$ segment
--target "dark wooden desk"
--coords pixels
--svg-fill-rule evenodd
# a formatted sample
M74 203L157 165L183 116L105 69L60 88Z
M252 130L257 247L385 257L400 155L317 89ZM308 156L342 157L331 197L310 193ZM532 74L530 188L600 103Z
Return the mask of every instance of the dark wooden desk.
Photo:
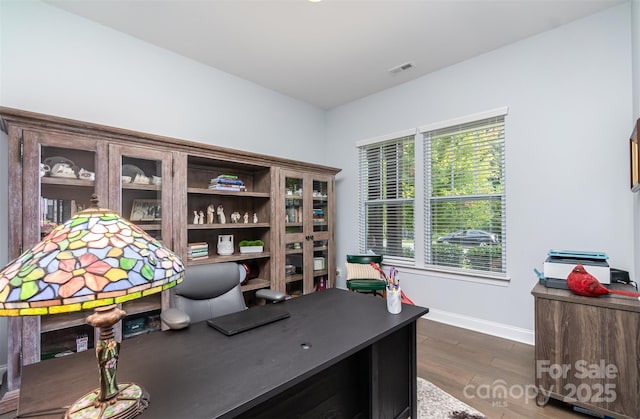
M150 392L150 405L141 416L145 418L290 417L328 417L397 418L416 417L416 320L429 311L425 308L405 305L400 315L389 315L384 299L337 289L328 289L281 303L292 317L229 338L203 323L197 323L182 331L157 332L123 341L118 370L118 383L135 382ZM23 371L18 414L65 406L98 386L98 373L94 350L26 366Z

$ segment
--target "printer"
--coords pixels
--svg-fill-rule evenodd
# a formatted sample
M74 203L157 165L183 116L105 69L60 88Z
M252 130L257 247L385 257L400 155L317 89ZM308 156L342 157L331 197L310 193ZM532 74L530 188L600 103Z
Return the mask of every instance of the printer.
M608 257L605 253L599 252L568 250L550 250L544 263L543 275L540 278L540 282L547 287L567 289L568 288L566 283L567 277L576 265L580 264L584 266L585 270L593 276L602 284L606 286L611 285L611 277L612 271L607 261Z

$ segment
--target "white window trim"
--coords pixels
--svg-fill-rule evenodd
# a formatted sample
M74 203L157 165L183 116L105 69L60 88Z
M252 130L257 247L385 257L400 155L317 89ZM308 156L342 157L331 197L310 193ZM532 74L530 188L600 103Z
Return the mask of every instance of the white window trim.
M359 148L360 147L372 144L380 143L405 137L418 135L417 128L412 128L414 129L409 129L390 133L375 137L360 140L355 142L355 147Z
M437 122L422 126L418 128L418 132L422 134L426 132L446 128L457 125L460 125L494 117L505 116L508 114L508 107L501 107L495 109L459 117L444 121Z

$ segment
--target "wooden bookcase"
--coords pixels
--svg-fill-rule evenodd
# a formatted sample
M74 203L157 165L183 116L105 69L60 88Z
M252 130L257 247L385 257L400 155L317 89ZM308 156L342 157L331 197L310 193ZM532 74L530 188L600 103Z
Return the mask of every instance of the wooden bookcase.
M8 254L11 260L41 240L54 223L89 205L90 195L97 194L102 206L118 211L160 240L182 258L186 266L232 261L245 265L249 273L242 287L248 304L252 304L256 289L267 288L291 292L295 295L335 285L335 227L334 179L339 169L221 147L0 107L1 126L8 135L9 167L9 207ZM74 351L75 338L92 334L84 325L85 312L54 316L10 318L8 327L7 392L0 402L0 413L14 409L18 394L22 366L65 351ZM123 308L128 315L115 330L119 338L159 329L158 314L168 306L170 296L166 293L128 302ZM285 178L293 175L303 182L304 221L297 236L290 236L284 220L288 205ZM53 176L50 172L40 177L41 164L45 161L69 163L94 175L82 178ZM293 238L301 244L300 282L291 288L284 271ZM209 184L220 175L234 175L245 184L242 191L210 189ZM226 224L215 214L213 221L194 222L194 212L207 214L209 205L224 207ZM233 236L234 244L232 255L218 255L217 242L220 235ZM207 257L190 260L187 250L189 243L208 243ZM261 240L264 245L261 253L241 253L238 244L243 240ZM324 214L323 221L313 224L313 208ZM323 269L314 269L314 257L324 259ZM231 216L235 211L242 215L240 221L233 224ZM134 180L132 175L141 173L145 176ZM93 338L88 335L90 348Z

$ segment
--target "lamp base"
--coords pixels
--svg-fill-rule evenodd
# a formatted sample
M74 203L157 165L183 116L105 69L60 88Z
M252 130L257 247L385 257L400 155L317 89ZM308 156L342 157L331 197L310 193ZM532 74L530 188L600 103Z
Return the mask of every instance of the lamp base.
M102 402L98 401L98 395L101 389L96 389L75 401L66 412L64 418L67 419L92 418L115 419L127 419L132 418L140 414L149 405L149 395L143 388L136 384L132 383L126 383L122 384L118 384L118 391L117 395L108 400Z

